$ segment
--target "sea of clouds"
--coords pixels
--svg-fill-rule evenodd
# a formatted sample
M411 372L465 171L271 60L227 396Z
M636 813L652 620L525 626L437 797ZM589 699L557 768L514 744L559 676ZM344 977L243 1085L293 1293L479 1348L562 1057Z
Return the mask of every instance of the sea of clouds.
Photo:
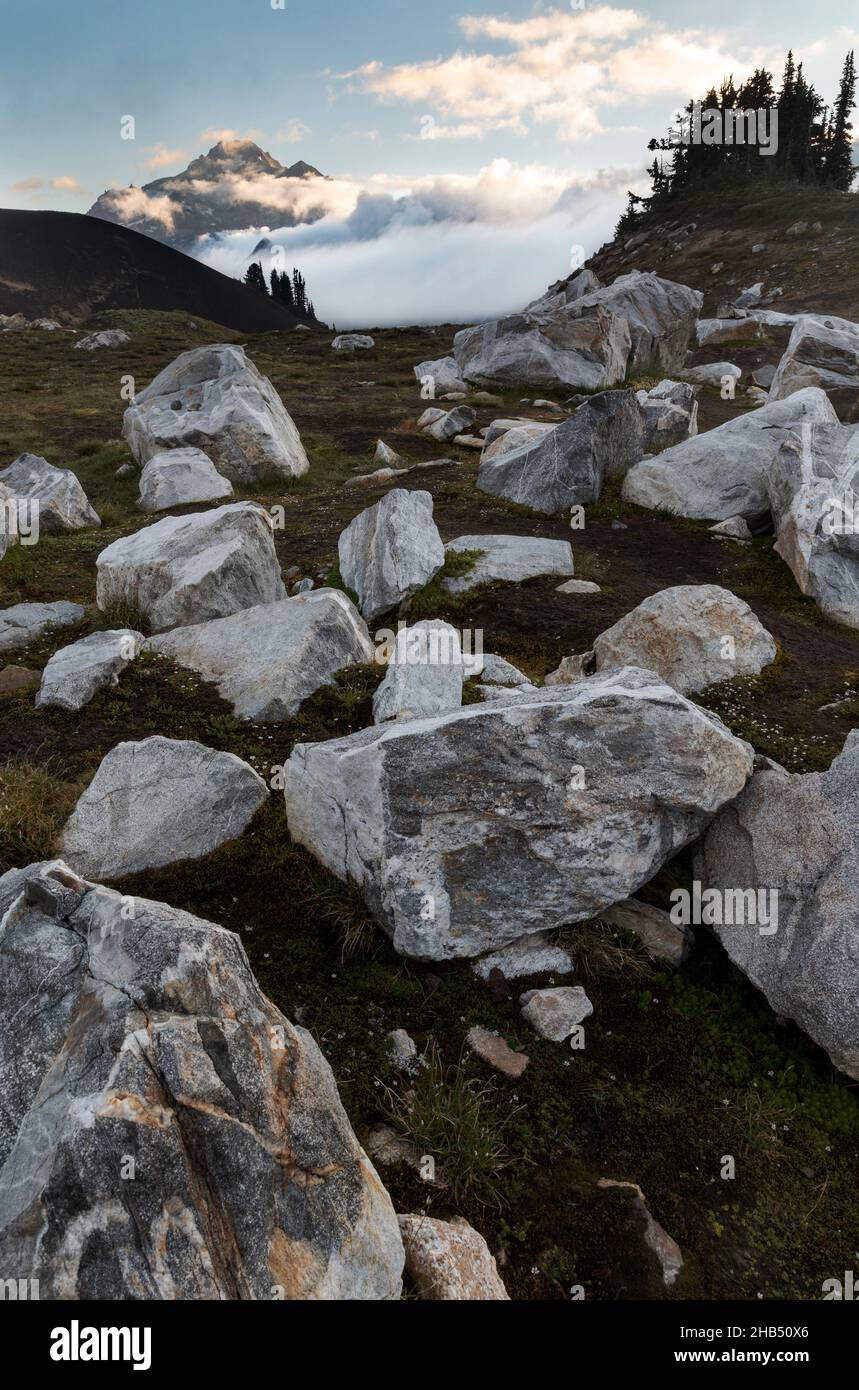
M235 182L218 194L236 202L265 202L293 216L315 215L315 221L291 227L249 225L245 230L203 238L192 248L193 255L222 272L239 278L253 259L261 260L265 269L298 267L304 276L319 318L341 329L478 321L520 309L610 238L629 189L645 191L646 180L641 169L615 169L579 178L538 166L522 166L498 159L474 176L453 175L404 181L382 176L363 182L342 178L272 179L263 188L259 179ZM262 238L269 244L259 252Z

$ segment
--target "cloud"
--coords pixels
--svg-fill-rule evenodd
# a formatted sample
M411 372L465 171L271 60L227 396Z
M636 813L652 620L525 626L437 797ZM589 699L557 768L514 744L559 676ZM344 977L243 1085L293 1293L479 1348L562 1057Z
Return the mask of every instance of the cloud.
M277 132L276 141L291 144L300 143L310 135L310 128L298 119L292 119L282 129Z
M144 167L153 171L179 163L187 157L184 149L170 149L161 144L149 148L153 150L151 157L144 161Z
M142 188L132 187L110 190L105 196L114 209L120 222L128 223L140 218L149 218L159 223L168 233L173 231L176 215L179 210L177 204L166 195L149 195Z
M483 50L458 51L446 57L388 67L377 59L339 76L350 88L373 96L381 103L421 104L439 115L429 139L481 138L503 129L526 135L534 126L551 125L560 141L584 141L604 131L603 116L625 100L664 94L683 99L728 73L743 74L762 58L760 53L737 54L725 49L712 29L674 29L635 10L602 5L584 10L557 10L519 21L486 16L461 18L460 26L467 39L484 43ZM487 50L485 43L506 45L508 52Z
M13 192L31 192L40 189L44 186L44 180L38 176L31 176L10 184L10 190Z
M543 166L521 166L498 159L474 177L454 175L405 181L382 175L365 182L336 180L329 212L315 223L267 231L272 248L262 256L267 272L274 265L299 266L320 317L340 328L448 322L475 322L519 309L543 292L548 284L570 272L573 247L581 244L588 254L609 237L629 186L643 192L646 182L640 170L608 170L583 180ZM194 254L211 266L233 276L242 276L261 236L258 228L200 241Z
M52 178L51 183L51 187L56 190L75 192L79 192L83 191L80 183L75 177L67 175Z

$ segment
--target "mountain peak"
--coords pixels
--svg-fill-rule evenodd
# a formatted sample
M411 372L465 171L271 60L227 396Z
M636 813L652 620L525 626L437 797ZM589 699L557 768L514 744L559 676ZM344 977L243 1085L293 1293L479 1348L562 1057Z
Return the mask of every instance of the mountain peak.
M183 171L146 183L141 190L111 189L102 194L89 210L90 215L121 223L177 247L189 247L200 237L250 227L293 226L303 221L312 221L323 215L322 206L304 211L293 206L270 181L324 177L317 168L301 160L287 167L251 139L222 137L205 153L194 158ZM258 181L259 198L252 197L254 182ZM241 197L234 193L234 185L241 185Z

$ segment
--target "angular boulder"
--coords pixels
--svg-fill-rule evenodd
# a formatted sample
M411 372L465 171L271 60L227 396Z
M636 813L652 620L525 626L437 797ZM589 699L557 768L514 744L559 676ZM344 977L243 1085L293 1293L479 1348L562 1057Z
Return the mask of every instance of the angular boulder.
M443 566L445 557L444 546L432 516L433 500L429 491L394 489L373 506L360 513L339 536L338 547L340 575L345 585L357 594L361 613L368 622L400 603L428 583Z
M623 665L641 666L654 671L682 694L697 692L714 683L743 675L756 675L777 656L776 643L745 602L719 585L677 585L650 596L592 642L597 671Z
M462 687L466 671L464 666L459 633L448 623L430 619L398 630L384 679L374 694L373 703L374 724L379 724L394 719L426 717L460 707L462 700Z
M744 318L723 318L699 319L697 324L696 341L699 347L713 344L734 343L749 340L759 340L763 335L764 324L756 318L746 317Z
M78 710L88 703L100 689L117 683L120 675L139 653L144 641L143 635L131 629L118 629L93 633L56 652L45 666L35 703L37 707L53 706L72 711Z
M473 425L476 417L475 412L472 408L465 406L458 406L436 418L424 427L424 432L440 442L445 442L460 435Z
M85 616L85 610L80 604L64 601L43 603L22 603L0 611L0 654L25 647L45 634L48 630L78 624Z
M258 371L239 345L217 344L186 351L156 376L149 386L139 393L124 414L123 433L141 467L163 450L191 447L201 449L224 477L239 485L266 479L295 477L304 474L310 466L297 430L271 382Z
M508 980L539 974L565 975L573 973L574 963L568 951L550 941L550 933L536 932L472 962L471 969L480 978L488 981L496 969Z
M710 827L695 860L694 872L702 887L732 894L769 895L767 904L775 906L774 920L762 928L748 912L740 925L714 925L730 957L767 998L775 1011L793 1020L828 1052L834 1064L855 1080L859 1080L859 805L855 794L859 768L859 731L851 730L842 751L825 773L791 774L773 768L756 772L738 801L723 810Z
M490 460L542 439L558 426L545 422L505 420L494 421L484 437L481 462Z
M414 368L414 375L423 388L429 386L428 399L451 392L467 391L467 385L462 379L456 359L451 356L438 359L425 361Z
M644 417L644 431L643 452L655 453L679 443L697 434L698 405L694 388L691 384L665 379L649 391L640 390L635 395Z
M165 656L216 685L221 696L231 704L236 716L261 721L280 721L295 714L304 700L322 686L332 684L336 673L346 667L371 661L375 652L364 622L347 596L337 589L321 588L273 603L256 606L228 617L176 629L149 639L147 650Z
M138 506L145 512L157 512L191 504L219 500L233 495L233 488L229 480L222 476L205 453L195 448L180 448L154 454L140 474Z
M509 1301L509 1297L485 1240L464 1218L456 1217L451 1221L443 1221L421 1214L400 1215L399 1224L405 1251L406 1271L421 1300L470 1301Z
M529 684L528 679L517 667L505 659L492 653L479 657L479 667L468 674L479 675L484 683L503 687L520 686Z
M111 348L124 345L130 341L130 335L127 331L120 329L109 329L97 332L80 339L74 345L75 349L88 351L92 351L104 348Z
M526 313L539 308L549 308L569 304L602 287L602 283L596 273L589 269L582 269L569 277L552 285L546 293L525 308Z
M518 503L545 514L557 514L574 505L599 500L605 479L620 477L641 458L644 451L644 416L633 391L605 391L590 398L569 419L537 439L491 457L482 454L477 481L478 490Z
M266 784L249 765L231 753L218 752L197 742L154 736L139 742L118 743L103 759L92 781L81 796L61 835L61 853L75 871L87 877L112 879L202 856L241 835L269 794Z
M0 472L0 484L16 501L38 506L39 531L47 534L65 532L101 526L101 520L91 505L76 475L69 470L58 469L39 456L25 452L11 464Z
M570 1036L576 1027L593 1014L593 1006L582 986L562 986L527 991L520 995L521 1015L532 1026L539 1035L550 1041L563 1042Z
M404 1257L396 1216L387 1193L349 1126L331 1070L310 1034L290 1023L259 990L238 935L160 902L124 897L78 877L57 860L0 877L0 1017L0 1090L0 1264L7 1279L38 1280L40 1297L63 1301L397 1300Z
M141 613L155 632L221 617L261 604L272 603L287 596L275 548L271 516L255 503L241 502L186 516L165 518L109 545L97 558L97 604L103 613L117 609Z
M727 361L717 361L689 368L681 368L678 373L684 380L694 384L716 388L720 388L728 382L734 382L734 388L741 378L743 373L741 368Z
M737 515L754 522L769 514L768 476L771 463L788 433L810 424L839 423L833 407L822 390L810 388L737 417L662 452L658 457L641 461L629 470L623 482L623 500L643 507L667 511L690 518L718 521Z
M779 363L769 391L769 400L783 400L806 387L817 387L825 392L841 421L847 423L859 420L859 323L831 316L804 315L799 317L792 330L788 345Z
M775 550L789 566L801 591L814 598L823 613L833 621L859 628L859 426L819 425L787 438L769 468L769 493L776 538Z
M465 380L482 386L503 385L600 390L612 387L624 378L631 347L630 329L624 316L596 306L587 315L577 312L577 306L555 301L538 305L523 313L462 330L454 338L454 356Z
M358 350L369 350L375 348L375 341L371 336L359 334L344 334L338 336L332 341L331 346L334 351L352 353Z
M636 899L628 899L600 912L600 921L612 927L636 935L652 958L678 966L686 959L694 942L694 936L690 929L674 923L669 913Z
M401 954L428 961L482 955L526 935L586 918L636 891L670 857L699 834L721 806L739 794L752 770L752 750L717 720L647 671L630 668L601 674L581 683L529 693L502 692L499 699L432 718L398 721L328 742L295 746L285 770L285 797L290 833L338 877L358 883L369 906Z
M480 552L469 572L443 580L442 588L449 593L463 592L484 583L499 581L515 583L543 575L571 576L574 571L573 551L569 542L539 537L487 534L461 536L449 542L445 548L446 552Z
M625 319L629 327L631 347L626 367L628 373L656 372L669 375L682 368L690 343L694 340L699 313L703 303L703 294L684 285L666 279L652 272L632 271L616 278L610 286L602 287L578 299L571 310L580 316L601 309Z

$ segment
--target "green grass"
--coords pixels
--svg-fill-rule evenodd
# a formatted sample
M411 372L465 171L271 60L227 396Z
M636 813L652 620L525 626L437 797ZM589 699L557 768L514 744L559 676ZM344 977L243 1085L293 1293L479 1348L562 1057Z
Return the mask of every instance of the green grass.
M54 854L57 836L84 786L64 781L60 762L37 762L23 757L0 765L0 859L23 865L49 858Z
M467 1062L463 1057L452 1067L445 1066L436 1043L431 1043L417 1077L409 1082L404 1095L387 1088L386 1112L402 1135L413 1143L420 1154L434 1159L436 1179L456 1198L498 1203L498 1180L503 1168L511 1161L502 1137L513 1115L501 1115L493 1103L498 1089L493 1082L484 1082L467 1074Z
M471 589L459 594L448 593L443 586L447 579L463 577L471 573L484 552L479 550L460 551L447 549L444 565L432 579L403 605L403 613L411 623L423 619L437 617L442 608L449 612L465 605L472 599L475 591Z

